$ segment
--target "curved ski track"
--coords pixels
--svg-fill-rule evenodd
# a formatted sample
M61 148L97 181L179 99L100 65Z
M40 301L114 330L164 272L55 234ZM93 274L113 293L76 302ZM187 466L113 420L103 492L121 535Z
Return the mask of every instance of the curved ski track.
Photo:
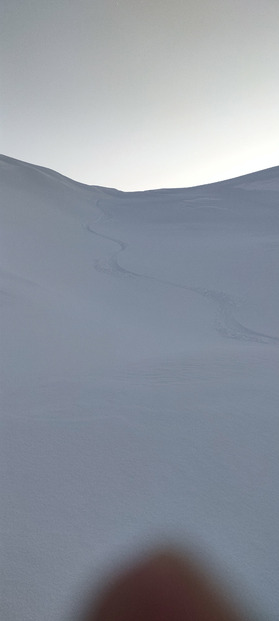
M94 267L97 271L102 272L115 277L121 277L143 279L152 281L172 287L193 292L202 297L213 301L217 309L217 315L215 325L217 331L226 338L265 344L277 344L279 341L279 337L274 336L252 330L246 327L234 318L233 313L237 305L233 298L224 292L220 291L178 284L168 280L136 272L126 269L119 265L118 260L118 256L127 249L129 245L124 241L104 234L97 231L87 224L85 229L92 234L112 242L116 244L119 248L105 259L97 259L94 263ZM97 200L96 205L105 216L104 210L100 207L100 200ZM102 220L101 216L96 222Z

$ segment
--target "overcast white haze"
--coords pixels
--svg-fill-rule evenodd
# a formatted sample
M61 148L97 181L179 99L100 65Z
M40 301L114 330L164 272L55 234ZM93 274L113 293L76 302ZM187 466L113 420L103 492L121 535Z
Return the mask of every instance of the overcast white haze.
M77 1L1 0L1 152L23 160L50 167L79 181L127 190L161 187L183 187L231 177L276 165L278 161L279 127L278 120L279 98L279 0L86 0Z

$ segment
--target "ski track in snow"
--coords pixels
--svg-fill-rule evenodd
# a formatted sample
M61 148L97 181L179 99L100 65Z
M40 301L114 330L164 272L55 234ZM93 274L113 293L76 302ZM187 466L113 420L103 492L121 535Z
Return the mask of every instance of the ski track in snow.
M155 282L183 290L193 292L202 297L211 300L217 308L217 316L215 326L217 331L222 335L227 338L264 344L275 344L279 343L279 337L274 336L252 330L240 323L234 318L233 313L236 308L237 304L233 298L225 292L198 287L193 287L172 282L166 279L162 279L157 277L132 271L122 267L118 261L118 256L128 248L129 244L120 239L109 236L94 229L87 223L86 230L92 234L112 242L120 247L105 259L97 259L94 263L94 268L98 271L114 277L125 277L143 279ZM102 211L103 215L107 216L100 205L100 200L98 199L95 206ZM102 222L102 215L94 222Z
M162 190L151 194L123 194L114 189L84 186L46 169L4 158L2 173L1 228L5 244L1 244L0 299L2 322L1 431L3 530L2 586L4 621L57 621L66 618L70 599L80 598L87 583L97 588L101 574L162 538L200 547L220 565L220 575L231 589L247 597L260 612L251 618L279 621L278 612L278 381L276 373L278 362L276 323L278 248L278 168L207 188ZM249 329L258 318L270 335ZM245 325L240 324L241 295L244 299Z

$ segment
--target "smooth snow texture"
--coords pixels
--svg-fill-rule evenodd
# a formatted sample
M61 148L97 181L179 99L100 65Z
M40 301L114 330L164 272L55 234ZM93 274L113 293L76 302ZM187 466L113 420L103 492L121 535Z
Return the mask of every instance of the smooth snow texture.
M269 621L279 619L278 566L279 463L278 458L278 348L279 344L278 229L279 167L233 180L197 188L130 193L78 184L50 170L1 157L1 309L2 509L3 550L2 555L3 620L8 621L59 621L67 611L89 578L94 585L104 569L109 569L133 552L170 538L185 546L198 546L215 561L228 584L242 586Z

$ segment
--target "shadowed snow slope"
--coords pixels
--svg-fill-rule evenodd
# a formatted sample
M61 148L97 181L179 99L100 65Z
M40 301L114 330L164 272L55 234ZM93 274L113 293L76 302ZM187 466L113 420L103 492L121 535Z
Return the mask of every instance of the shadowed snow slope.
M59 621L85 581L154 541L173 538L183 545L199 546L218 563L232 589L241 584L267 620L279 620L278 571L278 428L278 352L279 340L278 235L279 167L220 183L195 188L128 193L76 183L52 171L2 156L0 161L1 191L1 389L2 495L4 539L2 556L3 618L7 621Z

